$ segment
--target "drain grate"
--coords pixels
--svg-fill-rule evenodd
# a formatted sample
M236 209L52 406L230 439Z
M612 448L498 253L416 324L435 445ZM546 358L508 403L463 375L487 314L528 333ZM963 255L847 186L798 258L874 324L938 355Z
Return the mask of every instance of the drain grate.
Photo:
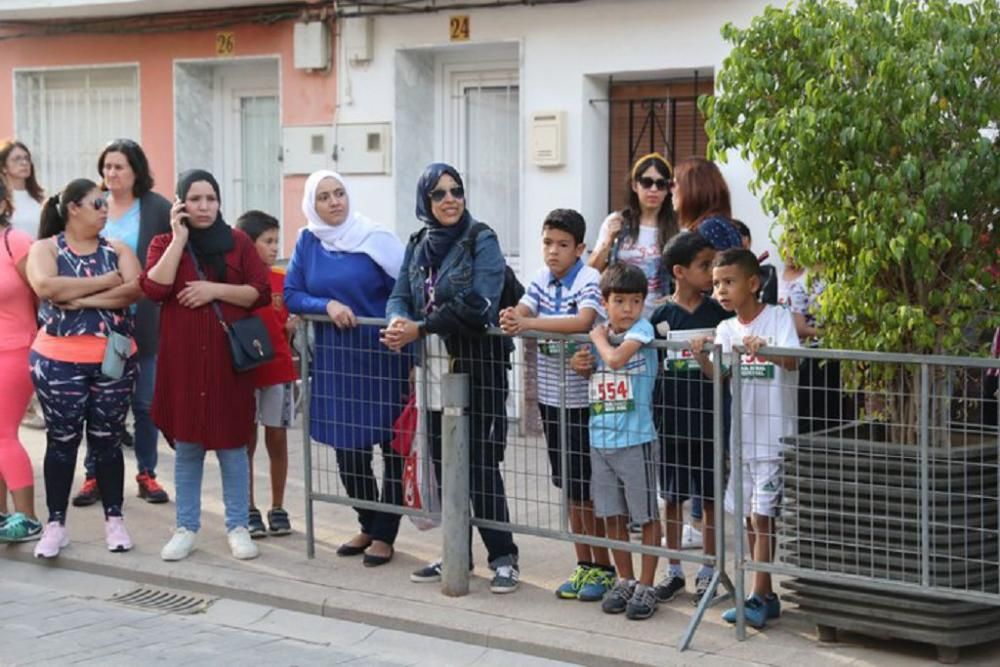
M146 610L185 615L203 613L214 603L217 598L205 597L151 587L140 587L128 592L114 595L110 598L111 602Z

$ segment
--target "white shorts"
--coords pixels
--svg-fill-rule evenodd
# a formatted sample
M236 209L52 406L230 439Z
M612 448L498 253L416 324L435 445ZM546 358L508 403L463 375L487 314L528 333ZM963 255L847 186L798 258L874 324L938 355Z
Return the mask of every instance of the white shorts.
M752 459L742 461L743 510L737 514L735 510L734 483L735 475L730 473L725 498L725 508L730 514L744 516L755 514L772 517L777 516L783 488L780 459Z
M290 428L294 420L294 387L292 383L273 385L257 389L255 393L257 405L257 423L267 427L280 428Z

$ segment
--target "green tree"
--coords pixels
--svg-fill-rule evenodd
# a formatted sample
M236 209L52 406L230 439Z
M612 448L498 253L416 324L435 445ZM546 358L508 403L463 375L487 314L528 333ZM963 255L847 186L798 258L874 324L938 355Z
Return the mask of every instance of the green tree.
M891 352L981 354L985 351L983 334L1000 324L998 278L988 270L998 263L1000 204L1000 10L997 0L976 0L966 3L937 0L800 0L782 9L768 8L745 29L725 25L722 35L734 46L717 77L717 95L701 98L712 154L722 159L733 149L751 162L755 173L751 186L784 231L781 247L804 266L815 267L827 286L820 303L826 346Z

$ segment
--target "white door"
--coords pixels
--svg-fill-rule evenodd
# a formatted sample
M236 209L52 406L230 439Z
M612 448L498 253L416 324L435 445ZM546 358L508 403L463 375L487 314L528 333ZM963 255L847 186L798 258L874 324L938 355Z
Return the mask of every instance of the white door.
M86 177L96 181L100 180L96 165L98 156L106 143L117 138L140 140L139 112L138 69L135 65L108 67L85 68L15 72L16 136L31 149L38 181L50 193L58 191L75 178Z
M477 219L487 223L496 231L504 254L516 272L519 268L520 246L520 147L519 94L516 70L488 70L484 71L451 71L451 102L447 116L449 130L445 134L446 154L462 172L465 182L469 209Z
M265 90L236 90L230 100L230 111L232 123L224 125L234 140L225 142L231 149L225 153L227 160L225 169L228 195L230 218L252 209L260 210L281 219L281 192L279 104L277 95Z

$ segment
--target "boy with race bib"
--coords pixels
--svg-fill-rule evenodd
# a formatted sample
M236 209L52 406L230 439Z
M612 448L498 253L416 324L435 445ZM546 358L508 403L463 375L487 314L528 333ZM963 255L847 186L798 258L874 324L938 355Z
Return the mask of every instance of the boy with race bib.
M783 308L760 303L756 297L760 280L760 266L754 254L744 249L731 249L718 254L713 264L714 296L726 310L734 311L737 316L719 323L714 340L721 344L727 366L734 345L745 348L740 360L740 412L732 415L734 425L740 419L741 432L743 507L735 508L732 475L726 493L726 509L732 514L745 517L749 543L753 558L756 562L770 562L772 558L772 539L782 491L781 464L782 437L796 434L798 370L798 358L760 355L763 346L797 348L799 341L791 314ZM746 602L745 613L747 622L758 629L780 615L780 603L773 591L770 573L754 572L753 590ZM692 341L692 348L705 374L711 378L712 365L703 348L709 337ZM723 620L733 623L737 620L734 608L723 613Z
M620 263L606 269L600 284L608 324L595 326L590 335L596 355L588 349L578 351L572 358L573 369L589 379L591 484L595 516L605 520L608 538L628 543L630 521L642 526L642 544L652 546L660 545L661 528L658 518L657 487L658 442L652 416L652 402L657 366L657 352L649 345L655 336L652 326L642 315L648 284L645 274L637 267ZM653 586L657 562L657 556L642 554L639 580L635 579L631 553L621 549L611 549L620 579L601 604L605 613L625 613L629 620L647 619L655 613L657 602Z

